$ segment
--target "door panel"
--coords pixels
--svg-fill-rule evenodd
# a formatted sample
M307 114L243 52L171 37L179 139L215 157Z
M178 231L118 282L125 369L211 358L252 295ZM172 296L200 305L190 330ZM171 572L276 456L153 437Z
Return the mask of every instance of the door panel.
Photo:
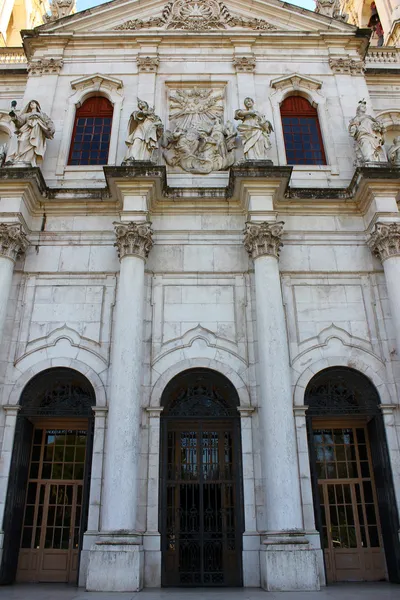
M25 508L17 575L17 581L63 582L76 583L77 571L83 483L83 472L86 448L86 430L76 430L36 429L34 433Z
M322 537L328 581L373 581L386 579L386 564L383 550L381 533L366 425L360 424L344 427L331 427L328 423L326 427L313 426L313 431L321 517Z
M237 508L239 464L234 459L237 441L234 434L233 422L177 422L170 420L165 428L164 443L166 461L164 467L166 474L163 491L162 514L163 585L185 586L198 586L241 585L241 538L240 519Z

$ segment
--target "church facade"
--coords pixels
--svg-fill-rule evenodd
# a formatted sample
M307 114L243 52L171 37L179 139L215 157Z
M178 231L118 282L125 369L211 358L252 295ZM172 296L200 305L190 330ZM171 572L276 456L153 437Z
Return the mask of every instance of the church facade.
M0 582L65 582L100 591L134 591L143 587L216 586L261 587L268 591L314 590L336 581L400 581L399 509L400 505L400 99L397 7L319 2L315 13L275 0L171 0L118 0L75 14L53 10L46 24L22 32L23 48L0 48L0 550Z

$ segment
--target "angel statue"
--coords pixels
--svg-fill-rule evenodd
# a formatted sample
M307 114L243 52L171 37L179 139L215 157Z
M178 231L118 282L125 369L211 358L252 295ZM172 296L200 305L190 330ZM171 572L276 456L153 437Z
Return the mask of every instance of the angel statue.
M366 104L365 100L361 100L358 104L355 117L349 122L349 134L354 138L355 144L356 161L357 165L362 166L367 163L380 162L387 162L386 153L384 147L384 127L382 123L370 115L366 114Z
M400 136L398 136L393 139L393 144L388 150L388 157L390 162L393 166L400 167Z
M15 126L15 132L10 142L5 161L5 166L30 167L37 167L37 160L42 161L46 150L46 140L54 137L55 129L53 121L44 113L41 110L40 104L35 100L31 100L22 111L16 114L13 109L8 113Z
M254 109L254 103L253 99L248 97L244 101L245 109L239 109L235 111L234 120L242 120L242 124L238 125L237 129L241 136L244 148L244 155L246 160L268 160L267 153L271 146L269 135L273 130L271 123L260 113Z
M129 123L129 135L126 141L128 148L127 153L121 165L127 165L131 164L135 161L151 161L154 150L158 148L158 141L163 133L163 125L159 116L155 115L154 108L150 108L147 102L138 99L138 110L134 111L131 115Z

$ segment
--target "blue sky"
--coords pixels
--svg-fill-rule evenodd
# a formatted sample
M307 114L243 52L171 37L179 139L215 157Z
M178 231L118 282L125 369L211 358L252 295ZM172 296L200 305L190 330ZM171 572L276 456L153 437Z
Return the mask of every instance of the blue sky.
M80 11L103 3L109 0L100 1L96 0L77 0L77 10ZM305 8L310 10L314 10L315 6L314 0L299 0L295 2L289 2Z

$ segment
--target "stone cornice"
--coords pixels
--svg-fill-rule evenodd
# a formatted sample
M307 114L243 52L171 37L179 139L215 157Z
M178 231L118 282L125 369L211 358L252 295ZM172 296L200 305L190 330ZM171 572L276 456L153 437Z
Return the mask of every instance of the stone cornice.
M368 241L368 245L374 254L383 262L387 259L393 257L400 257L400 222L387 223L379 222L375 224L375 228Z
M116 241L115 246L117 247L120 260L127 256L135 256L143 259L144 261L146 259L153 245L151 223L146 221L140 222L134 222L132 221L127 223L114 223L115 227Z
M283 231L284 222L272 222L272 223L264 221L260 223L250 222L246 222L246 228L244 232L244 246L246 250L253 259L256 259L261 256L273 256L277 258L279 257L280 249L282 246L281 238Z
M17 258L25 252L29 244L29 243L20 223L0 223L0 257L5 257L10 259L15 262Z

